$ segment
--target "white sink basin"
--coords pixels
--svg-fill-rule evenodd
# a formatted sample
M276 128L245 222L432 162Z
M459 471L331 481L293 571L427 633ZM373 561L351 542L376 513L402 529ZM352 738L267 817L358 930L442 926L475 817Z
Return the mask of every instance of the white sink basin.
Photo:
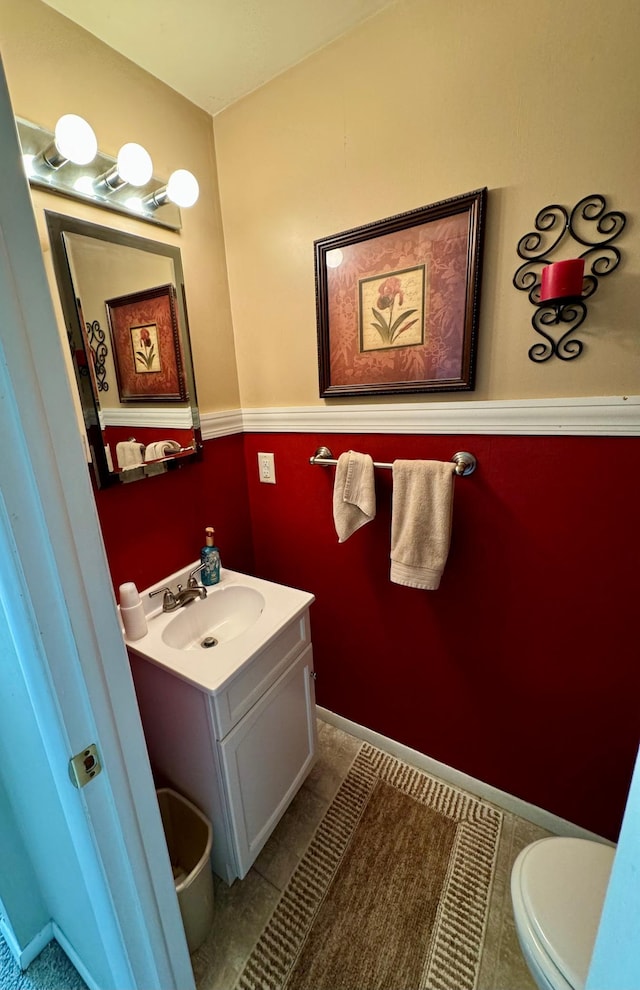
M237 584L223 585L219 588L208 589L208 596L204 599L196 599L173 614L161 634L163 642L170 647L189 650L212 649L241 635L260 617L265 606L265 596L255 588Z
M315 596L306 592L222 568L220 583L207 589L207 598L197 599L175 611L166 613L162 611L162 594L150 598L150 593L168 586L175 591L178 584L186 587L189 573L196 567L196 561L141 592L148 628L147 634L138 640L124 640L129 650L212 694L226 687L232 678L290 623L307 611Z

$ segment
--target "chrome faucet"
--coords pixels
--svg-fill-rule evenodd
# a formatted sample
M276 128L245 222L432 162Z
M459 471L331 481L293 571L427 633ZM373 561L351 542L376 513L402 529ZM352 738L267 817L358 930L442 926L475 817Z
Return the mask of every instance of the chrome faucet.
M175 598L177 603L176 608L181 607L191 602L196 598L203 599L207 598L207 589L203 586L195 583L184 588L178 583Z
M162 588L150 593L150 597L163 593L163 612L172 612L198 598L203 599L207 597L207 588L198 584L195 575L205 564L201 564L193 570L189 576L187 587L183 588L182 584L177 584L177 589L175 593L168 587Z
M195 575L205 567L208 562L203 561L194 568L190 573L188 577L187 588L189 589L202 588L205 593L200 597L205 598L207 593L205 588L197 582Z

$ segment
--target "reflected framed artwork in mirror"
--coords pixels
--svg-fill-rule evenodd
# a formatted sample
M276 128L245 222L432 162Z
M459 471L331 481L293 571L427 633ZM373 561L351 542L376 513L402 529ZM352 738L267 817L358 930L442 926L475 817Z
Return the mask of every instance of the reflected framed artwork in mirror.
M178 247L47 211L45 214L71 355L96 482L99 487L149 478L202 455L202 443L189 336L181 256Z
M112 345L120 402L185 402L186 394L176 306L176 293L173 285L169 284L105 301Z

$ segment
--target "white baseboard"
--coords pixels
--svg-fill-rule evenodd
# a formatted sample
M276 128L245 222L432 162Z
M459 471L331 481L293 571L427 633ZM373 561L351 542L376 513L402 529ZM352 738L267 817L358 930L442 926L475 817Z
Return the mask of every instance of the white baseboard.
M89 990L102 990L99 984L79 958L75 950L64 934L55 922L49 921L23 948L19 945L12 928L5 916L0 915L0 932L10 951L17 965L24 971L53 939L57 942L86 984Z
M406 763L443 780L450 784L488 801L557 835L588 839L614 845L609 840L549 812L451 767L320 706L316 706L317 714L320 719L366 742Z
M67 956L86 984L89 990L103 990L96 980L88 970L84 964L79 958L75 950L64 934L54 921L52 924L52 932L53 936Z
M20 969L24 971L54 937L53 925L49 921L23 948L19 945L12 928L4 917L0 917L0 931L11 953Z

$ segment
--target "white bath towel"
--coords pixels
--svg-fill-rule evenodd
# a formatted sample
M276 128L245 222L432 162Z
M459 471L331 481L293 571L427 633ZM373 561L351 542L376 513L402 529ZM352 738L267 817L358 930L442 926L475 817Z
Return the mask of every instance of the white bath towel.
M395 460L393 464L393 479L390 580L395 583L424 590L437 590L449 552L452 516L455 466L452 462Z
M133 440L116 443L116 454L119 471L125 471L139 467L143 465L143 445Z
M333 496L333 515L339 543L345 542L356 530L375 518L376 508L373 461L370 455L351 451L347 451L339 456L335 474Z
M180 445L177 441L171 440L157 441L147 445L144 458L146 462L157 460L177 452L181 449Z

